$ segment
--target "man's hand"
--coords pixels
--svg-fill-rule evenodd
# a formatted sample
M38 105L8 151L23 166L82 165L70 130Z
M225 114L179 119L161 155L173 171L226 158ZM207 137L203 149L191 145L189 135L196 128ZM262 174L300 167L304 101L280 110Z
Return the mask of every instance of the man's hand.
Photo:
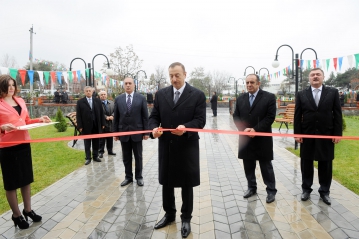
M143 140L146 140L150 137L148 135L144 135L143 138Z
M159 127L156 127L158 128L154 128L152 132L153 137L155 138L159 138L163 133L164 132L160 130L163 128Z
M247 128L243 130L245 131L243 132L257 132L252 128ZM248 135L249 137L253 138L256 136L252 135Z
M333 140L332 138L332 142L335 144L339 143L339 142L342 140L338 138L334 138Z
M294 138L297 143L303 143L303 138L297 137Z
M187 128L183 125L179 125L176 129L171 131L171 133L177 135L177 136L181 136L187 131L181 130Z

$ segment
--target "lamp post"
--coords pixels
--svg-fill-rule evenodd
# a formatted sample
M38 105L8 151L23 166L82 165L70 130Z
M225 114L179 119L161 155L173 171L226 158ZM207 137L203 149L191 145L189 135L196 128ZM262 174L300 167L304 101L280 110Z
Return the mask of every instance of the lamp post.
M294 51L292 47L286 44L282 45L277 49L275 59L272 64L273 67L276 68L279 66L278 56L278 52L279 50L282 46L286 46L290 48L292 52L292 76L291 78L292 80L295 75L295 95L297 95L298 91L298 67L299 63L298 54L295 54L295 59L294 56ZM301 55L305 50L310 49L314 51L317 59L317 53L311 48L307 48L302 51ZM296 141L295 142L295 149L299 148L298 147L298 145ZM293 69L296 69L295 70L295 73L293 73ZM295 64L295 68L293 67L294 63Z
M72 69L72 65L73 61L77 60L78 59L83 61L85 65L85 70L86 68L86 62L81 58L75 58L71 61L69 70L71 71ZM86 85L88 85L88 79L86 74L85 73L86 81Z
M269 70L267 68L263 67L259 70L258 74L260 78L260 75L261 77L260 72L262 69L263 69L267 70L268 74L268 77L270 75Z
M234 83L234 91L236 87L235 88L236 84L236 79L233 77L229 77L228 83L230 83L230 80L233 79Z
M311 48L306 48L301 52L300 56L300 60L302 60L302 56L304 52L304 51L308 50L312 50L315 54L316 61L318 59L317 56L317 54L315 50ZM300 78L301 86L303 89L302 80L302 67L300 67Z
M254 74L256 74L256 72L254 68L255 67L249 66L248 65L245 69L244 76L246 76L246 72L247 68L251 67L254 71Z
M145 71L144 70L141 70L137 71L137 72L135 76L136 83L135 86L135 93L137 91L138 87L138 75L141 71L142 72L145 74L145 79L147 79L147 75Z
M237 80L236 87L236 98L237 96L238 81L241 80L242 80L243 88L244 91L245 82L243 81L246 79L242 78L238 78Z
M95 80L91 81L91 68L92 70L92 74L93 78L95 76L94 71L94 59L99 55L101 55L105 57L107 61L108 68L106 70L106 74L109 75L113 75L114 73L112 69L110 68L110 64L108 58L103 54L97 54L93 57L92 62L92 69L91 67L91 63L89 63L87 64L89 71L89 77L86 76L86 85L92 86L93 88L94 84L94 81ZM85 70L86 68L86 62L81 58L77 57L72 60L70 64L70 72L72 68L72 64L74 60L79 59L83 61L85 65Z

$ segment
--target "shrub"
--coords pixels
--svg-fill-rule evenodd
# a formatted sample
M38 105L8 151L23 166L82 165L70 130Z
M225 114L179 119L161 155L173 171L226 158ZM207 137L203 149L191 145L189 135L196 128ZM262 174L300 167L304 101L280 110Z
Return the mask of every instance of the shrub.
M58 108L55 119L56 122L60 122L56 124L54 124L54 126L58 131L59 132L65 132L67 129L67 125L66 120L63 115L61 110L59 106Z

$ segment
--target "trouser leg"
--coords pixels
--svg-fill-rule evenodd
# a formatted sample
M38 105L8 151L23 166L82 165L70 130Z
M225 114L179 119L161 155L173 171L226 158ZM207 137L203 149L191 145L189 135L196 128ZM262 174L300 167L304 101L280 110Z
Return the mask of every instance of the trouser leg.
M175 202L174 187L171 187L163 185L162 188L162 194L163 208L166 213L166 216L170 217L174 217L172 218L175 219L176 211Z
M84 143L85 149L86 159L91 159L91 144L92 140L90 139L84 139Z
M106 138L100 138L99 141L99 153L103 153L102 154L104 153L104 149L106 142Z
M259 161L261 172L264 183L267 187L266 188L267 194L274 194L274 196L277 192L276 187L275 176L273 168L272 161L270 160L261 160L263 161Z
M318 161L318 175L320 187L318 191L320 194L329 195L330 191L330 188L332 180L332 160L328 161Z
M128 142L121 142L122 149L123 161L125 169L126 179L130 179L131 180L133 179L132 166L132 147L130 139Z
M244 169L247 180L248 188L248 190L257 190L257 186L255 174L256 162L256 160L243 160Z
M182 213L181 217L182 221L190 221L192 217L193 207L193 187L182 187L181 193L182 195L182 202L181 213Z
M303 192L306 192L311 193L312 191L312 187L314 175L314 170L313 159L307 159L301 158L301 164L302 182L302 188Z
M106 147L108 152L113 152L113 137L107 137L106 140Z
M142 145L142 141L138 141L140 142L132 142L132 146L134 154L135 160L135 178L137 179L141 179L143 178L142 175L143 162L142 153L143 149Z

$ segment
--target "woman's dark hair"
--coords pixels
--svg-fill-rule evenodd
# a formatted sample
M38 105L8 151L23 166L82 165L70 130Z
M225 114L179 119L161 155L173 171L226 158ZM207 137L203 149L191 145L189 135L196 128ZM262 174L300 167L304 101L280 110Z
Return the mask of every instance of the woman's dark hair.
M14 96L16 95L17 91L17 87L16 80L14 80L11 76L7 75L0 75L0 98L4 98L8 93L9 85L9 83L12 79L14 82L14 88L15 86Z

